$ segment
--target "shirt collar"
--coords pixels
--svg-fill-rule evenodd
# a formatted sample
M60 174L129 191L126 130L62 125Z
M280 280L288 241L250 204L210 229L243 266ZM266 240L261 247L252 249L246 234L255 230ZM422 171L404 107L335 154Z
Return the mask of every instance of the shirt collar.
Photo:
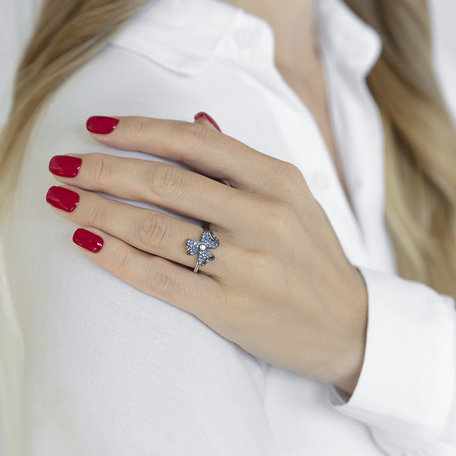
M319 44L320 48L325 52L330 52L339 63L356 73L362 76L366 76L377 61L381 53L382 47L382 42L380 37L376 30L363 21L357 14L353 12L343 0L317 0L318 4Z
M111 43L137 53L174 72L184 75L196 74L204 70L216 56L226 56L234 58L247 66L261 62L274 64L274 32L267 21L223 0L152 0L141 8L116 36L112 39ZM325 52L329 52L342 65L361 75L366 75L378 59L381 49L381 40L376 31L364 22L341 0L317 0L318 39L320 48Z

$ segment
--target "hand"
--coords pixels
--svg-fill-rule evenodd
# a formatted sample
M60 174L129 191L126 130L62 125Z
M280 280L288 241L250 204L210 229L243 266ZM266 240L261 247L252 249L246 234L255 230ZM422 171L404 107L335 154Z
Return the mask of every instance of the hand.
M71 175L75 177L54 176L65 185L48 190L47 200L56 212L95 234L81 250L102 267L135 287L194 315L222 336L264 361L295 372L310 379L331 384L350 395L358 380L363 360L367 314L367 293L360 271L348 261L323 209L313 197L300 170L292 164L270 157L218 131L203 116L194 123L180 121L132 116L125 116L105 134L91 134L95 140L112 147L158 155L186 164L197 172L160 162L118 157L100 153L72 154L62 169L62 156L53 157L49 167L54 173ZM153 210L141 208L104 197L94 192L102 192L124 199L147 202L194 219L204 221L221 243L211 251L216 258L193 273L197 257L186 254L186 238L199 241L204 229L199 225ZM85 231L78 229L73 239L80 244ZM230 186L216 180L226 178Z

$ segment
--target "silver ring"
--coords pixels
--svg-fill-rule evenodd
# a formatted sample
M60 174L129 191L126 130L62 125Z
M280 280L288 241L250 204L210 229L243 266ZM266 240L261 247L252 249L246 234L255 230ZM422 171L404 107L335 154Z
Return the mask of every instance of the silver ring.
M186 251L188 255L193 255L198 254L197 259L196 265L193 272L197 273L200 266L205 266L208 261L213 261L216 257L207 249L213 249L218 247L220 243L219 239L214 235L212 231L205 231L202 235L200 241L195 241L191 239L186 239L185 243L186 245Z

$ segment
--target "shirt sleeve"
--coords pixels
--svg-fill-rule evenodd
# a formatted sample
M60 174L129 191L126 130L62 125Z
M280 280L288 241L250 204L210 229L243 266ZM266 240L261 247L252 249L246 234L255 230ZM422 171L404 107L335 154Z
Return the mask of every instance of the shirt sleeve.
M329 401L332 408L342 414L367 425L375 442L387 455L426 456L448 456L456 454L456 321L455 302L452 297L438 293L425 284L404 279L390 273L358 267L366 283L368 294L368 318L365 354L359 379L351 398L329 384Z

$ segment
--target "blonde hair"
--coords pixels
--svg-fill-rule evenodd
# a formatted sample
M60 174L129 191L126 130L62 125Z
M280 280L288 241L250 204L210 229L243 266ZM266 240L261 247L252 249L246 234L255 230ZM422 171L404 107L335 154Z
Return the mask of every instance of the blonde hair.
M344 0L358 15L379 32L383 40L383 52L378 62L368 77L368 83L382 113L386 140L386 204L385 215L395 251L399 276L424 283L441 292L456 298L455 284L456 280L456 138L453 124L442 97L433 71L429 16L426 0ZM40 112L59 86L106 45L119 28L149 0L61 0L57 9L53 1L47 0L18 68L15 81L12 108L0 140L0 216L6 217L9 204L13 199L19 171L34 124ZM0 328L4 338L0 382L2 397L11 401L3 406L12 412L3 419L12 443L15 435L16 454L20 454L21 443L20 434L21 417L13 406L14 399L20 401L21 345L16 329ZM2 302L0 322L12 321L13 306ZM8 329L11 335L9 345L5 339ZM16 371L12 366L17 358Z
M381 57L367 79L371 91L382 113L386 142L386 198L385 217L394 247L398 272L401 277L425 283L439 292L456 298L456 139L455 128L440 91L433 68L431 30L427 0L345 0L348 5L364 20L376 29L382 37L383 49Z

